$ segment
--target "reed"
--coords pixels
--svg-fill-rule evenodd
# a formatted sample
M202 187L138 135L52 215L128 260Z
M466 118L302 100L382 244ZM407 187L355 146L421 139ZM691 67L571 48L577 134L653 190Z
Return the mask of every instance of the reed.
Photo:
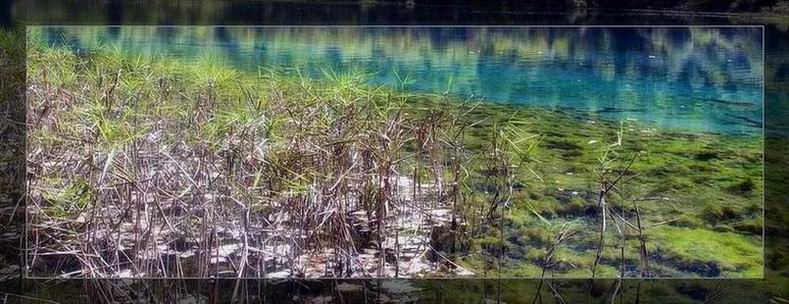
M315 79L298 70L270 67L251 73L231 69L218 58L208 56L189 62L158 56L132 56L109 46L82 51L52 48L33 42L28 50L28 258L34 274L91 277L359 277L496 276L517 271L535 276L581 274L598 277L601 264L610 276L653 276L656 262L649 260L657 250L650 240L683 228L651 229L677 220L652 217L668 207L640 203L654 199L655 187L663 187L675 178L639 174L656 172L640 150L652 143L681 152L658 155L667 158L687 152L659 135L624 139L627 126L600 123L581 139L593 148L582 147L569 129L558 135L535 132L567 122L551 111L512 112L513 108L446 96L405 91L409 77L399 77L401 84L390 87L370 85L368 73L327 71ZM574 197L572 203L551 204L565 192L554 185L569 178L564 164L568 163L580 169L595 168L593 178L581 177L570 186L579 189L594 181L595 198ZM755 178L750 187L724 194L745 202L761 181ZM581 228L564 225L576 216ZM248 286L236 285L233 292L240 296ZM592 145L599 140L612 137L614 143ZM627 270L634 261L639 264L637 273ZM610 227L615 227L618 242L612 241ZM530 251L518 256L512 253L525 248ZM738 259L732 254L720 262ZM700 137L705 143L719 139ZM589 148L600 157L589 157ZM736 246L747 247L744 239Z
M463 131L471 122L463 118L468 111L466 104L455 104L441 97L415 96L382 87L369 87L364 74L327 72L320 81L274 69L261 69L257 75L239 74L208 57L192 65L176 65L162 59L127 58L116 49L101 48L85 54L34 47L30 53L29 154L33 177L30 186L31 263L51 272L88 277L144 276L148 277L219 276L250 277L283 276L411 276L426 271L414 265L427 250L434 256L428 237L432 228L449 222L455 238L466 237L457 232L463 219L476 217L463 205L463 160L473 153L464 147ZM436 253L451 270L459 267L452 256ZM36 263L47 256L58 256L69 264Z

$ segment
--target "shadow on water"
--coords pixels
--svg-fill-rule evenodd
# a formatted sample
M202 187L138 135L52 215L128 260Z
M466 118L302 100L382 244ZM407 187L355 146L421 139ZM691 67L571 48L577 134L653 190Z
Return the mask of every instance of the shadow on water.
M166 25L250 25L254 24L305 25L417 24L422 25L473 24L479 25L528 24L744 24L762 24L757 20L734 18L725 14L712 14L650 11L626 12L615 10L569 10L565 8L529 8L514 2L509 5L435 5L418 1L412 6L402 2L372 4L363 2L343 1L278 1L234 0L207 1L203 0L189 1L144 1L122 0L100 1L68 0L40 0L20 1L6 1L15 21L27 24L74 25Z

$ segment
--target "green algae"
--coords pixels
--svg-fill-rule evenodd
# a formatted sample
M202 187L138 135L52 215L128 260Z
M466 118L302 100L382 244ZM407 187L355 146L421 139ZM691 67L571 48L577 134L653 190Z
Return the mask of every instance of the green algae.
M639 203L645 225L666 224L670 229L684 227L691 236L698 231L699 238L714 237L723 232L756 240L745 243L723 243L718 246L737 246L761 251L763 185L762 136L691 133L653 128L647 123L627 121L622 123L624 138L621 149L623 155L643 154L633 165L628 175L633 177L626 186L627 197L615 195L611 203L621 206L629 206L632 199L646 199ZM600 152L609 143L616 141L617 122L608 122L592 114L570 113L548 109L515 107L503 105L484 105L471 114L482 121L481 125L516 117L526 122L526 128L532 133L541 135L542 143L532 156L536 160L530 168L540 176L525 172L518 175L518 182L524 186L515 193L512 208L505 212L508 223L504 233L504 248L518 247L508 243L507 239L530 234L527 229L520 228L534 224L533 215L524 210L534 209L542 216L551 220L594 217L597 213L594 207L599 179L594 173ZM683 259L713 263L712 268L725 268L728 276L761 277L761 272L751 266L761 264L761 255L742 257L749 262L736 267L730 267L732 257L716 260L701 256L698 251L678 250L673 253L682 259L656 259L654 270L670 276L684 276L689 274L686 266L677 263ZM523 254L509 252L516 259L502 266L499 272L506 276L534 276L535 258L521 258ZM470 132L467 141L471 147L481 147L485 136L485 131ZM590 275L589 271L579 267L555 275L572 277ZM655 241L669 237L666 229L649 230ZM588 251L569 256L568 261L586 265L578 256L590 256L593 252ZM588 248L593 240L588 237L578 237L578 242ZM681 244L650 244L654 248L663 249ZM634 240L628 241L628 259L632 259ZM545 239L537 237L532 244L544 244ZM735 253L750 254L734 248ZM608 274L617 274L615 266ZM630 265L639 263L631 260Z
M721 277L746 277L757 278L763 276L763 253L761 237L751 236L728 232L720 232L703 229L693 229L669 226L663 226L654 229L649 235L651 242L657 251L663 255L662 259L674 259L685 269L692 273L693 268L704 267L710 264Z
M646 226L662 224L647 230L650 252L657 256L655 269L665 270L660 275L717 274L735 277L761 277L761 199L763 195L761 136L686 133L653 128L646 123L632 121L610 122L592 113L502 105L480 104L469 113L470 119L479 123L464 136L465 143L471 151L482 151L487 143L491 126L516 118L526 131L520 137L538 135L542 143L530 155L529 170L520 170L515 178L518 185L511 206L503 212L503 232L490 226L484 234L470 241L468 252L482 253L458 257L461 264L475 270L485 270L485 275L520 276L539 276L542 269L539 264L545 253L542 248L553 236L540 225L541 220L560 222L580 218L585 231L575 236L573 248L561 248L556 256L567 265L551 272L553 276L588 277L594 256L592 230L599 179L595 172L601 153L621 135L623 139L618 149L621 156L640 155L629 171L625 194L613 194L611 204L618 208L629 208L633 198L644 198L639 204ZM247 106L263 102L271 87L287 86L288 93L309 95L313 87L291 81L290 76L274 73L264 76L240 73L208 60L197 65L149 64L120 59L121 54L109 53L95 63L95 68L105 72L121 69L132 71L117 89L140 97L142 112L107 113L100 101L102 92L94 92L96 102L87 113L98 124L101 136L112 145L125 145L145 134L147 126L134 124L138 115L157 115L183 118L191 105L174 103L149 107L163 97L164 92L137 90L153 75L210 99L231 101L220 105L214 118L186 133L185 141L220 143L238 125L254 123L253 117L266 116L258 108ZM30 75L41 73L37 63L53 60L61 64L52 78L57 85L72 89L78 86L77 60L70 53L34 49ZM453 107L465 103L424 94L404 97L405 111L424 116L424 110L436 105ZM336 93L351 101L360 92L355 89L363 80L354 76L335 76ZM603 250L604 260L597 274L602 277L615 277L620 272L615 248ZM631 234L625 245L627 263L633 265L637 256L635 240ZM287 132L274 118L268 129L275 138ZM62 117L64 130L68 130L68 119L79 120L84 116ZM45 131L41 136L45 144L57 144ZM470 178L478 182L484 180L483 174L477 172ZM216 95L205 95L207 86L215 89ZM500 253L504 261L498 267L494 261Z

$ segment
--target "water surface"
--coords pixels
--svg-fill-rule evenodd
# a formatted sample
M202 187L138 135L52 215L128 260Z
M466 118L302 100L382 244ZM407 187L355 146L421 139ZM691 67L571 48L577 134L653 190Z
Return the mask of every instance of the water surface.
M320 79L327 72L363 71L372 74L369 81L373 84L403 87L407 90L450 95L461 98L590 113L612 120L637 120L656 127L686 131L737 134L761 134L763 105L763 70L762 29L758 27L623 28L587 27L325 27L103 27L49 27L37 30L47 43L86 50L102 45L113 45L133 54L155 54L195 60L211 56L240 69L255 71L260 67L282 67Z

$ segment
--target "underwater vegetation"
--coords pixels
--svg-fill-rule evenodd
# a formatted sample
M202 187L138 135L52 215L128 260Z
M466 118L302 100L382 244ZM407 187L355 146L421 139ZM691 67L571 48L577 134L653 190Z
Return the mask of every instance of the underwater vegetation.
M515 277L762 277L762 229L762 136L695 133L656 128L638 121L610 121L596 113L501 105L369 84L365 72L326 72L318 79L276 67L239 71L209 57L191 63L155 56L131 56L109 47L82 52L48 47L33 40L28 46L28 262L35 276L98 277L440 277L448 276Z
M326 69L342 73L361 72L370 74L367 80L372 85L400 86L398 75L409 75L403 89L411 92L446 93L455 96L476 96L490 103L519 104L557 109L567 108L599 113L608 120L639 119L661 128L678 128L694 132L759 133L761 129L763 75L761 29L756 27L730 28L691 27L687 28L531 28L487 28L395 27L391 28L359 27L210 27L168 28L148 26L110 27L67 27L33 27L29 30L50 45L86 50L105 44L112 44L130 54L163 55L189 60L207 53L230 66L255 73L258 66L299 67L301 75L320 79Z

